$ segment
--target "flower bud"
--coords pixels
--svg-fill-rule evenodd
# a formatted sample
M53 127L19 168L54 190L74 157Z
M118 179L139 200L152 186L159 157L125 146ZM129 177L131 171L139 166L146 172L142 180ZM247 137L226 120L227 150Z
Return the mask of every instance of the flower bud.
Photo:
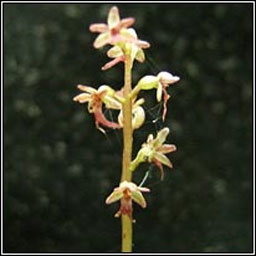
M132 127L133 129L137 129L141 127L145 120L145 114L144 110L141 106L137 106L133 108L132 113ZM123 127L123 114L122 110L121 110L118 116L118 122L121 127Z
M132 112L133 116L132 121L132 125L133 129L137 129L141 127L145 120L145 114L144 110L141 106L137 106L139 107L134 108Z
M149 75L147 75L140 79L137 85L138 87L139 85L140 89L146 90L150 90L154 88L157 88L159 82L159 78L155 76Z
M157 75L158 79L159 77L161 81L163 84L171 84L179 81L181 79L177 76L173 76L171 73L164 71L162 72L161 72Z

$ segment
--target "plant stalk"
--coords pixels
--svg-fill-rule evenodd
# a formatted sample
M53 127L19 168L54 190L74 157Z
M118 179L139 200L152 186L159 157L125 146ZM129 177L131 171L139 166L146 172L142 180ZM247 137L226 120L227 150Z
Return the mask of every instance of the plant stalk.
M131 97L129 97L132 87L131 78L131 74L132 64L130 56L127 53L125 62L125 66L124 83L125 81L124 88L124 98L125 100L122 106L123 116L123 153L122 170L122 174L121 181L126 181L130 182L132 179L132 173L129 169L132 157L133 134L132 123L132 102ZM132 216L130 217L127 215L122 215L122 252L132 252Z

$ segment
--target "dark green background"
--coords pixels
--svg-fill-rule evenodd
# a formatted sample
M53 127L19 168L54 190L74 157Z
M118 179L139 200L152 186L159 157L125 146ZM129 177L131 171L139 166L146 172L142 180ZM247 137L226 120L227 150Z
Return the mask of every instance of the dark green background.
M99 69L107 62L106 49L100 51L93 48L92 44L96 36L88 31L89 24L96 22L105 22L111 4L4 4L4 223L4 252L120 252L120 220L112 217L119 204L106 206L104 200L114 187L118 185L120 179L122 140L120 131L107 130L106 136L95 129L93 117L87 113L86 106L75 103L71 100L78 92L75 86L79 83L97 87L105 82L117 89L122 87L123 67L121 63L111 70L103 72ZM253 4L117 4L123 17L132 16L136 18L135 27L140 38L151 42L151 48L145 51L148 60L143 64L135 63L133 77L135 84L141 76L166 70L181 77L181 81L169 89L171 96L168 106L168 116L165 124L152 121L160 116L161 105L155 101L155 92L141 93L146 100L147 121L141 129L135 132L134 154L150 132L155 134L162 126L168 126L171 131L167 142L177 144L178 151L169 155L174 165L174 171L165 170L165 180L161 183L159 173L155 167L151 168L151 175L144 184L153 191L145 196L149 206L144 210L136 205L134 211L137 222L134 226L134 252L252 252L252 10ZM144 164L134 175L134 180L139 183L150 165ZM107 111L108 119L116 114Z

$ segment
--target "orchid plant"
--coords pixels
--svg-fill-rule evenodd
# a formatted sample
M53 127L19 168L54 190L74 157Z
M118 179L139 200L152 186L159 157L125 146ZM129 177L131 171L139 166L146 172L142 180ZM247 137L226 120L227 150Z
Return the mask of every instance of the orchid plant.
M156 75L147 75L143 77L137 82L135 86L132 86L132 70L135 59L142 64L145 60L145 55L144 50L150 47L149 43L143 40L138 39L136 31L131 27L136 20L132 17L120 19L118 8L114 6L109 11L107 20L107 24L101 23L92 24L89 28L91 32L99 33L93 44L95 48L101 48L107 45L112 46L107 52L107 56L112 59L101 68L106 71L119 63L124 63L124 86L117 91L113 89L108 85L100 85L98 89L84 85L77 86L82 92L73 98L74 101L84 104L88 104L88 112L94 115L95 123L96 128L105 133L104 127L115 129L122 129L123 133L123 148L122 173L120 183L106 199L106 204L110 204L119 201L121 205L114 217L121 217L122 227L122 252L132 252L132 229L134 221L133 216L133 209L132 205L133 201L140 205L142 208L146 208L146 200L141 192L150 192L149 188L139 186L134 183L132 179L132 175L134 171L139 169L139 165L144 162L153 163L159 168L162 180L164 177L163 165L172 168L173 166L166 154L176 151L176 146L172 144L164 144L169 133L169 128L165 127L157 133L155 139L153 134L149 134L146 142L142 144L141 148L137 153L136 157L132 161L133 134L135 130L140 128L144 123L146 114L143 107L144 99L138 97L141 90L152 90L156 89L156 98L157 102L163 102L163 107L162 118L165 122L167 111L167 104L169 97L168 90L169 86L179 81L179 77L165 71L163 71ZM106 118L103 113L103 108L119 111L118 117L115 122Z

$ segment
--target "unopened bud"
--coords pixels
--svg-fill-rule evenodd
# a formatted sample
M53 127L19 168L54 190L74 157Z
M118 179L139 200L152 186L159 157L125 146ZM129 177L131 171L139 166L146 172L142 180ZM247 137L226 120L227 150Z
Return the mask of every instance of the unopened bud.
M160 79L156 76L151 75L147 75L140 79L137 85L141 88L140 89L146 90L150 90L154 88L158 88L157 87L159 80Z

